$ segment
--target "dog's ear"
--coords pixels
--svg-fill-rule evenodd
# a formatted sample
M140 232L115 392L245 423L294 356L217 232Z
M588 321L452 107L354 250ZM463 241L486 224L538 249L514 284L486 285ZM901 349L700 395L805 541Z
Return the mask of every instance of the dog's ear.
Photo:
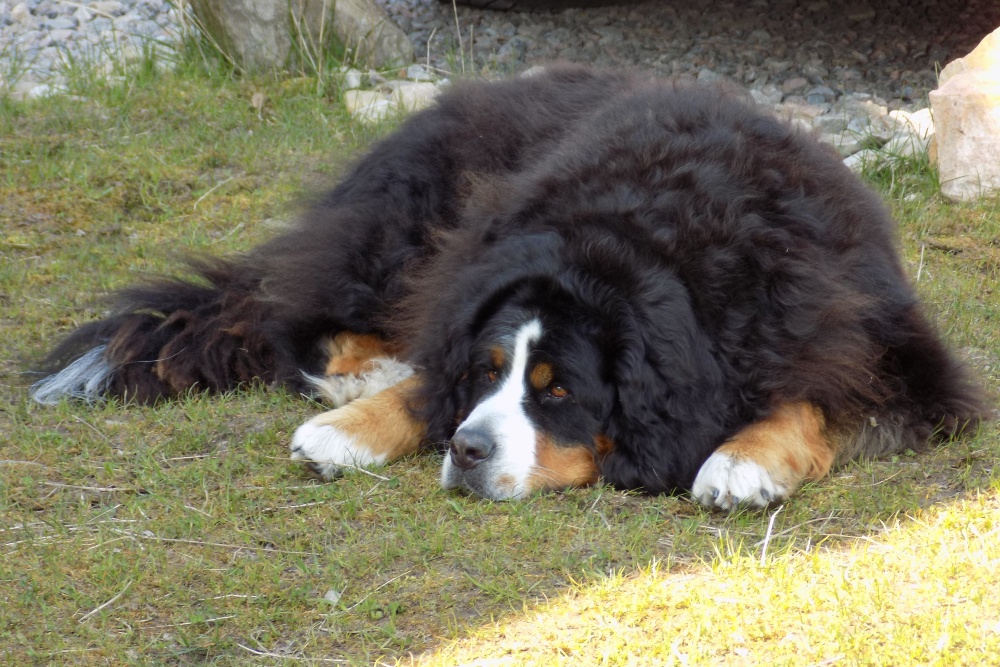
M616 317L617 351L615 368L616 400L605 432L615 445L601 463L602 474L609 483L625 488L640 488L650 492L667 492L690 486L701 464L732 430L739 420L737 396L733 395L718 353L696 319L687 291L677 279L659 276L655 284L641 286Z

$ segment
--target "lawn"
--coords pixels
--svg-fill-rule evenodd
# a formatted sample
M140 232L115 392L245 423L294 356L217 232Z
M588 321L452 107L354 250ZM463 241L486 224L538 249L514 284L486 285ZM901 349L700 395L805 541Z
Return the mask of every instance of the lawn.
M371 474L357 472L331 484L318 484L287 458L293 428L321 408L300 397L253 387L220 398L197 395L151 407L65 404L44 408L27 400L30 364L70 328L102 314L99 296L144 274L177 271L180 254L239 252L268 237L375 139L389 130L354 124L344 112L331 78L238 76L190 57L169 74L147 59L106 83L80 73L66 95L25 103L0 98L0 660L8 664L164 665L309 664L906 665L1000 664L1000 437L995 426L933 451L849 466L767 512L712 513L681 497L650 497L597 487L500 504L440 491L435 458L408 458ZM895 162L866 174L897 213L906 265L942 331L993 391L1000 387L1000 201L953 206L936 195L934 170L920 159Z

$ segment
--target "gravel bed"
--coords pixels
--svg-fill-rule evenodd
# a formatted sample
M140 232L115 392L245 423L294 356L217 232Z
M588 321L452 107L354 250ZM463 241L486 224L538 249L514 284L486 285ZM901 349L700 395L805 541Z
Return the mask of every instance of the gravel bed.
M724 77L749 88L777 85L785 96L804 93L810 87L825 86L838 95L845 92L869 92L887 101L890 106L924 107L927 92L935 87L937 69L972 50L985 35L1000 26L1000 3L995 0L806 0L660 0L616 6L527 12L500 12L463 7L431 0L376 0L410 37L420 60L426 63L429 43L430 66L448 70L486 66L512 71L555 60L592 63L604 66L635 67L662 73L709 80Z

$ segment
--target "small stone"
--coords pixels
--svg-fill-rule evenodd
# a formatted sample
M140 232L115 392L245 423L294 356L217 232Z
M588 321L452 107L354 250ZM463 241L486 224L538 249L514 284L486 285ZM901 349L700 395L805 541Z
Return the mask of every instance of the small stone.
M353 116L361 113L363 109L381 103L388 104L388 98L381 93L375 91L363 90L347 90L344 95L345 106L349 114Z
M334 605L338 604L341 598L342 593L333 589L331 589L324 594L324 599Z
M837 93L832 89L827 86L815 86L807 91L805 94L807 100L812 104L823 102L833 103L837 98ZM818 102L813 102L811 98L817 98Z
M852 154L842 161L852 172L859 173L871 166L877 165L882 160L882 156L878 151L871 149L865 149Z
M808 120L812 124L813 119L827 113L830 109L829 105L823 104L817 105L801 103L788 103L787 100L783 107L784 114L794 117L802 118Z
M423 65L414 64L407 67L406 72L406 78L412 81L420 82L427 81L433 81L434 78Z
M93 13L87 8L81 6L76 10L72 16L77 20L78 25L82 23L86 23L90 21L93 17Z
M841 156L846 157L853 155L862 149L863 145L857 136L846 132L821 132L818 137L820 141L832 145L838 152Z
M924 153L928 150L929 144L929 138L921 138L914 132L902 130L892 137L882 148L885 153L895 156L910 157Z
M723 76L704 66L697 74L696 80L701 83L710 83L719 81L723 79Z
M49 38L51 39L51 43L57 45L64 45L74 37L76 33L74 30L66 29L61 29L57 30L53 30L49 32Z
M344 95L344 105L351 116L366 122L376 122L388 117L394 108L386 96L373 90L348 90Z
M11 8L10 16L13 21L29 28L37 25L37 20L32 14L26 3L22 2Z
M430 106L437 95L439 91L435 84L427 82L402 82L408 85L399 86L393 91L392 96L393 103L398 107L409 111L422 109Z
M783 94L779 87L774 84L764 84L759 90L761 95L772 104L779 104L783 98Z
M359 70L352 68L347 68L343 73L342 87L346 90L349 90L361 88L363 75Z
M45 27L51 30L72 30L78 27L78 21L71 16L62 16L45 21Z
M809 84L808 80L803 77L792 77L783 82L781 88L782 92L787 95L791 94L806 88Z
M95 0L88 5L88 9L96 13L109 17L119 16L125 11L122 2L115 0Z
M921 139L926 139L934 134L934 123L930 108L925 108L912 113L901 110L890 111L888 117L899 127L905 130L913 133Z
M813 125L821 134L843 134L847 129L849 119L845 114L831 113L818 116L813 119Z

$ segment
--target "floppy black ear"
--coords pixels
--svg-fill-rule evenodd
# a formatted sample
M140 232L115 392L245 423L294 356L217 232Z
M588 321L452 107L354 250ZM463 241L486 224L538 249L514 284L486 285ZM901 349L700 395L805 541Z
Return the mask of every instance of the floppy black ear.
M667 492L690 486L701 464L711 453L746 418L739 414L741 399L720 354L695 318L687 291L676 278L661 275L634 292L628 304L623 304L616 320L618 353L614 372L617 391L616 401L605 432L615 445L602 464L602 474L608 483L625 488L641 488L649 492Z
M422 386L412 408L428 425L428 441L437 442L446 440L454 429L456 414L465 402L466 375L473 345L477 336L491 315L525 285L551 276L558 269L562 238L551 232L517 235L496 239L488 231L476 235L460 232L445 240L440 253L427 272L418 279L411 298L403 305L410 360L421 370Z

